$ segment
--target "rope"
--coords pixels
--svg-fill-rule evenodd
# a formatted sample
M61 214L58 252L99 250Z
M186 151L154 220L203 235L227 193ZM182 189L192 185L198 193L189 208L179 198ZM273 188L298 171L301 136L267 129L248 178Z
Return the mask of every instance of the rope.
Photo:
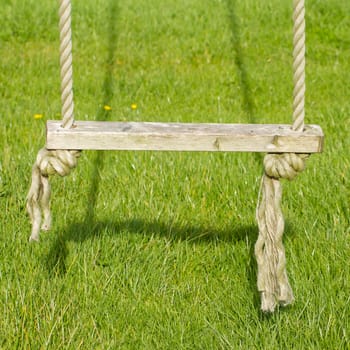
M61 176L67 176L76 165L81 152L80 151L58 150L50 151L43 147L38 153L37 157L32 169L32 180L30 189L27 196L27 211L30 217L32 225L32 230L30 238L30 241L38 241L40 229L47 231L51 228L50 197L51 191L49 181L48 182L49 175L57 174ZM41 226L42 217L43 213L43 223Z
M27 210L31 220L32 226L30 241L38 241L39 237L40 229L47 231L51 226L50 198L51 190L50 191L49 175L57 174L61 176L67 176L76 165L81 152L76 150L49 150L42 148L38 153L36 160L32 168L32 180L30 189L27 198ZM60 41L60 57L61 79L62 122L62 128L69 128L73 126L74 120L73 85L72 58L71 21L71 4L70 0L60 0L59 15ZM42 219L43 215L43 222L41 226Z
M60 42L60 56L61 78L61 89L62 111L62 125L64 128L68 128L72 127L74 120L73 85L72 56L71 24L71 4L70 0L60 0L59 14Z
M262 310L272 312L275 308L278 302L285 306L294 300L292 290L289 284L286 272L286 259L282 239L284 228L284 219L280 207L280 203L282 195L282 188L279 180L274 179L264 175L262 180L263 184L263 192L261 202L257 212L260 233L255 246L255 251L259 271L257 285L261 295L262 304L261 306Z
M283 179L293 180L298 174L304 170L305 166L305 161L309 155L305 154L286 153L284 154L269 154L265 156L264 161L264 166L266 175L272 178L276 179L285 178Z
M293 293L288 280L286 269L286 262L285 253L282 241L284 229L284 221L281 208L282 188L280 180L282 178L290 180L294 179L305 167L305 160L309 155L303 154L285 153L287 154L269 154L265 156L264 161L265 172L262 179L261 192L261 198L259 197L256 214L259 230L259 235L255 247L255 252L258 268L258 290L261 292L262 310L266 312L273 312L277 304L288 305L294 301Z
M305 100L305 11L304 0L293 0L294 9L293 16L294 23L293 28L293 69L294 75L293 80L294 84L293 101L293 122L292 129L296 131L302 131L304 128L304 120L305 112L304 108Z
M309 155L289 153L290 154L267 154L264 159L264 173L262 181L256 214L259 230L259 235L255 247L255 252L258 268L257 285L261 295L261 309L266 312L273 312L278 304L285 306L293 302L294 296L287 277L285 252L282 241L284 229L284 221L281 209L282 188L280 182L281 178L292 180L305 168L305 161ZM305 13L304 0L293 0L293 18L294 22L293 29L293 69L294 75L293 80L294 84L293 99L293 120L292 129L297 132L302 132L304 128L304 120L305 112L304 108L305 94Z

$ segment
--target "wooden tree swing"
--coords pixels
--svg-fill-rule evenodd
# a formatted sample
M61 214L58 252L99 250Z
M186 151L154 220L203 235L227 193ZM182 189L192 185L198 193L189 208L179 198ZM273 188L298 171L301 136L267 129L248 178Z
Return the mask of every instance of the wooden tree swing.
M323 142L323 131L318 125L304 125L305 75L305 17L304 0L293 0L294 9L293 46L294 95L293 106L293 125L279 124L214 124L118 122L75 121L73 113L71 22L71 0L60 0L60 54L62 105L62 121L47 121L47 145L40 150L32 170L32 182L27 198L27 208L32 224L31 240L38 241L40 229L49 230L51 225L51 217L49 205L50 195L49 175L58 174L65 177L76 165L82 149L106 150L218 151L227 152L263 152L267 153L264 159L264 172L258 208L256 213L259 229L259 235L255 247L258 269L258 290L260 291L263 311L272 312L278 304L288 306L294 299L286 272L286 261L282 239L284 228L284 221L281 210L281 200L282 192L280 178L292 179L303 170L306 158L312 153L322 152Z

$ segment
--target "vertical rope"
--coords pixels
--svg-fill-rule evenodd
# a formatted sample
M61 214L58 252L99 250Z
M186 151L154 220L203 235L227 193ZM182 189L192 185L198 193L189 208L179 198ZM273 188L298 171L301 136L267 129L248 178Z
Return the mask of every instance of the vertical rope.
M49 150L44 147L39 151L35 162L32 169L32 182L27 197L27 211L31 219L32 227L30 241L38 241L40 229L48 231L51 226L50 197L51 193L49 179L49 175L57 174L61 176L66 176L77 165L77 161L80 155L80 151L76 150ZM60 45L61 90L62 110L62 127L69 128L74 124L73 82L72 59L71 18L71 4L70 0L60 0L59 13Z
M305 161L308 155L290 153L288 154L269 154L264 157L264 173L261 188L261 199L259 195L256 216L259 228L259 235L255 247L255 252L258 268L257 278L258 289L261 294L261 307L263 311L272 312L278 304L287 305L293 302L294 298L287 276L285 251L282 243L284 228L284 220L281 208L282 190L280 178L291 180L304 169ZM305 0L293 0L293 80L294 84L293 99L293 119L292 130L300 132L304 130L305 107L305 26Z
M72 55L71 12L71 0L60 0L59 15L60 43L60 56L61 78L61 89L62 111L62 126L65 128L69 128L73 125L74 121L73 85Z
M293 102L293 122L292 129L296 131L301 131L304 129L305 103L305 5L304 7L305 0L293 0L294 9L293 12L293 19L294 23L293 28L293 71L294 75L293 79L294 83Z

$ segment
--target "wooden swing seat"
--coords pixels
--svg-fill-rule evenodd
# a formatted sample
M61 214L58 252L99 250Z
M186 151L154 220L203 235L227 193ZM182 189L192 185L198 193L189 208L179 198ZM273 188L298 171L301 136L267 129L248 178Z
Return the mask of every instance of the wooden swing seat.
M212 151L235 152L302 153L317 153L322 151L324 135L319 125L306 125L303 132L293 131L291 126L286 124L226 124L192 123L128 122L84 121L75 121L74 126L68 129L61 126L62 121L47 121L47 149L108 150L147 150L170 151Z

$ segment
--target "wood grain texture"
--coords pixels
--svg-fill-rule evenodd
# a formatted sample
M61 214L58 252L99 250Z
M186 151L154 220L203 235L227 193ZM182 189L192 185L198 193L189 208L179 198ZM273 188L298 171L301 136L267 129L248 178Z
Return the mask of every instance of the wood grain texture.
M306 125L303 132L293 131L290 125L278 124L242 124L168 123L138 122L110 122L88 121L76 121L72 129L61 128L61 121L47 121L47 142L46 147L50 149L133 150L184 151L212 151L235 152L258 152L281 153L289 152L298 153L317 153L322 151L324 135L321 128L317 125Z

